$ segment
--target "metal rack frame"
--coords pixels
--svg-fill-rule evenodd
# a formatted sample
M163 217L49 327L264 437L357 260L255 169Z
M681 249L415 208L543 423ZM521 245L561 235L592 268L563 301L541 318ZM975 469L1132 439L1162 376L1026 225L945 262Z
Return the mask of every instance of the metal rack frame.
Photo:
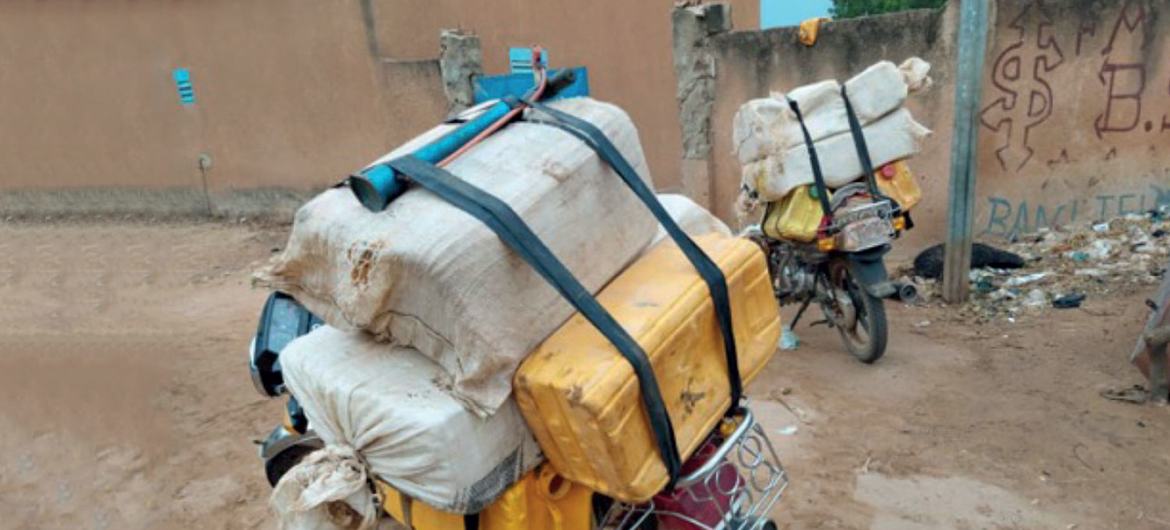
M640 528L653 517L660 521L673 518L703 530L759 530L769 524L768 514L781 497L789 482L787 473L764 429L755 421L754 414L745 406L737 412L738 424L717 449L698 469L680 478L675 487L675 495L686 495L692 506L704 508L705 520L667 509L654 499L644 504L615 503L600 521L599 529L627 530Z

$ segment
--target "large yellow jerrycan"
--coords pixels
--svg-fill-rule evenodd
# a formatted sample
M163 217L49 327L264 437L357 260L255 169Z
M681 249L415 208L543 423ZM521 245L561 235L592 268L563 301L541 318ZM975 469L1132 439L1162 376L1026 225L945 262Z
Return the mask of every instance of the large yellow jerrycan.
M510 487L496 500L476 516L478 520L476 530L590 530L592 522L592 491L581 485L572 483L560 476L550 467L542 464ZM463 530L468 520L468 516L441 511L423 503L404 499L399 492L385 482L375 481L383 499L383 510L398 522L405 522L405 508L411 511L411 523L414 530Z
M514 379L514 396L550 465L569 480L620 501L638 503L647 501L667 485L669 477L648 422L634 370L607 338L578 313L547 339L521 364ZM596 298L643 349L651 365L674 429L680 455L685 460L698 448L718 424L731 404L724 344L708 286L674 242L667 240L652 248L604 287ZM780 319L766 260L758 244L745 238L709 234L694 238L697 245L712 259L726 277L741 378L745 386L759 373L775 351L780 332Z
M818 198L816 187L812 185L804 185L793 189L780 201L768 203L761 229L768 237L801 242L810 242L815 239L823 217L822 209Z

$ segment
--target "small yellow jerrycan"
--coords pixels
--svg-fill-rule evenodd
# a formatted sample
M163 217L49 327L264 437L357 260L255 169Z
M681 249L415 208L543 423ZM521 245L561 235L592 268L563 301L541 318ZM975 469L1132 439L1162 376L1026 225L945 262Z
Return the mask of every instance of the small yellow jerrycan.
M761 228L768 237L804 242L810 242L815 239L823 217L823 213L817 195L817 191L815 185L804 185L793 189L779 201L769 203L766 209L763 223Z
M905 160L899 160L883 166L875 172L875 179L879 189L882 193L898 202L903 212L907 212L917 204L922 199L922 191L908 165Z

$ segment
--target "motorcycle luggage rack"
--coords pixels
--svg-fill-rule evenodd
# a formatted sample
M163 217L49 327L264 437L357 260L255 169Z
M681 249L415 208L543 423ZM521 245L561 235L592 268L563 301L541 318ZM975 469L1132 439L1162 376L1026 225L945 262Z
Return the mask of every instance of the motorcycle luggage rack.
M698 469L679 478L673 493L675 500L689 504L688 513L682 513L660 501L661 494L645 504L614 503L599 521L597 528L607 530L628 530L657 527L642 525L673 518L670 528L692 528L706 530L757 530L777 527L767 516L780 499L789 482L787 473L765 431L748 408L742 407L738 412L734 430Z

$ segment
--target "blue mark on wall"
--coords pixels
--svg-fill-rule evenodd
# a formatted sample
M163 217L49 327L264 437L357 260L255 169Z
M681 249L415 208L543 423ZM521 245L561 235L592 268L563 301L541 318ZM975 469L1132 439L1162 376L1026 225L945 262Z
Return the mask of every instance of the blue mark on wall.
M178 68L173 70L172 77L176 85L181 105L188 106L195 104L195 97L190 75L189 71L184 68Z
M1024 200L1016 201L997 196L986 197L987 222L980 235L1006 237L1037 232L1039 229L1071 224L1080 221L1101 221L1120 216L1145 212L1153 209L1170 208L1170 185L1149 183L1147 189L1139 189L1127 192L1106 193L1068 199L1063 201Z
M532 60L532 49L527 47L511 47L508 52L510 71L513 74L527 73L531 74L533 69ZM540 61L543 66L547 68L548 62L548 51L542 47Z
M482 76L475 78L474 103L478 103L511 95L518 97L525 93L535 85L532 73L509 74L492 76ZM569 68L574 72L575 76L574 82L560 91L554 99L588 96L590 93L587 68L583 67ZM560 70L550 70L548 73L550 77Z

